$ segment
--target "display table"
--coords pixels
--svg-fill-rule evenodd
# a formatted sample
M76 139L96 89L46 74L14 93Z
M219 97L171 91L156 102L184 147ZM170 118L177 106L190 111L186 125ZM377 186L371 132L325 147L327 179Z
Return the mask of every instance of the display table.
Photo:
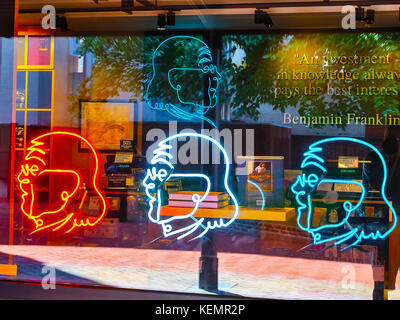
M295 208L268 208L263 211L246 207L239 207L239 214L237 219L247 220L276 221L285 222L289 220L295 216ZM222 218L227 219L231 218L234 211L234 206L228 206L223 208L215 209L208 209L202 208L198 209L194 216L194 217L215 218ZM178 216L187 214L190 212L191 208L174 207L166 206L161 207L160 215L167 216Z

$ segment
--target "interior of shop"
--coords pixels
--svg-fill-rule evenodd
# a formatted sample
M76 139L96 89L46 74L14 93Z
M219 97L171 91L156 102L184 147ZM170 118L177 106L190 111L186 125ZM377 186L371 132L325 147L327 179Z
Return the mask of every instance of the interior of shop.
M399 299L400 279L396 279L398 266L397 223L397 157L400 119L398 113L400 49L399 16L400 1L357 4L356 30L343 30L343 7L352 1L290 2L280 1L255 4L249 1L125 1L53 0L56 28L43 29L43 22L51 24L52 8L42 11L49 1L19 1L17 31L11 38L0 38L0 73L2 113L0 123L0 280L42 282L44 266L55 268L56 284L65 284L272 299Z

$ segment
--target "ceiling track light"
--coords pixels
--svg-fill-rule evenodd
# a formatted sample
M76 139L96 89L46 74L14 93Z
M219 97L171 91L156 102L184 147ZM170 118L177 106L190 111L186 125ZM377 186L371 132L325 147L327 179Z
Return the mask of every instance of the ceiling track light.
M356 21L363 21L364 19L364 8L360 7L356 7L355 9L356 15Z
M132 11L134 7L134 0L121 0L121 8L125 9L123 11L129 14L132 14Z
M175 12L171 11L170 10L167 14L166 21L166 25L171 26L175 26L176 21L175 16Z
M375 10L369 9L365 11L365 9L361 7L357 7L356 10L356 21L364 21L367 25L371 25L374 23L375 19Z
M365 18L364 20L367 25L372 25L374 23L375 19L375 10L367 10L366 13Z
M268 28L272 27L273 23L271 18L267 12L260 9L257 9L254 14L254 23L257 24L263 24Z
M158 14L157 23L157 30L158 30L162 31L167 29L165 27L167 23L166 20L166 15L164 14Z
M164 31L162 30L166 30L166 26L175 26L176 21L175 17L175 13L172 11L170 11L166 14L158 14L157 21L157 30Z
M60 28L62 32L67 32L68 30L68 25L67 18L64 16L56 16L56 26Z

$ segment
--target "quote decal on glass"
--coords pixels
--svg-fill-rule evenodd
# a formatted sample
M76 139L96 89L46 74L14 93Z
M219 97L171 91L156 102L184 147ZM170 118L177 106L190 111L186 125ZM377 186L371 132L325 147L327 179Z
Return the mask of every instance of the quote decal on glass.
M336 95L361 96L399 96L399 89L395 82L400 80L400 71L390 69L392 63L390 54L379 56L375 55L369 56L360 56L356 55L350 56L309 56L305 53L301 55L297 53L294 57L294 68L290 70L285 70L281 71L276 75L277 85L274 89L274 97L284 96L290 98L299 95L310 96L327 95L332 96ZM393 80L393 86L380 86L379 82L386 80ZM296 86L285 86L285 80L288 80Z

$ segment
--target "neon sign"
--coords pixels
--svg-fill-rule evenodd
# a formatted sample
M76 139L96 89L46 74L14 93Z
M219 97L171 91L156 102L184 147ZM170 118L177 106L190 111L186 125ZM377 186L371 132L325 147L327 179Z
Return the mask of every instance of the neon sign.
M148 217L151 222L161 225L165 237L180 234L176 239L180 240L192 234L200 228L200 233L193 240L204 236L210 230L227 227L235 221L238 215L239 211L238 201L232 192L228 182L230 167L230 161L227 153L220 143L211 137L202 134L192 133L181 133L169 137L159 142L153 153L153 157L150 162L151 167L147 169L146 175L143 181L146 194L149 200L149 206ZM210 192L212 185L211 179L206 175L199 173L178 173L174 172L175 168L171 162L173 156L171 150L173 148L172 141L182 138L196 138L202 140L207 140L222 153L225 161L224 182L224 187L234 204L234 208L232 211L232 216L229 220L225 221L221 218L210 221L205 221L205 218L195 218L194 216L200 205L207 197ZM192 200L194 204L194 208L188 209L188 214L166 218L161 217L162 198L161 191L162 185L171 178L187 178L185 177L200 178L207 184L206 191L201 195L197 193L192 195ZM187 225L183 227L179 226L174 230L172 224L181 221L186 221Z
M76 228L93 227L99 223L104 217L108 208L108 204L99 187L98 182L100 172L99 162L100 164L99 156L91 143L83 137L73 132L52 132L41 135L31 141L22 165L17 177L21 193L20 194L21 203L20 207L23 214L34 222L35 227L31 234L44 230L47 231L69 233ZM94 170L91 178L86 184L93 188L100 201L99 215L95 217L85 217L81 211L72 208L72 200L77 197L78 191L84 181L81 174L77 171L70 168L50 168L46 158L49 153L46 149L46 139L53 138L52 143L61 143L67 138L71 138L77 140L86 145L90 151L88 155L93 159L94 165ZM61 183L65 183L64 188L51 205L55 208L41 208L37 205L38 201L39 182L43 177L61 179Z
M395 229L397 222L397 218L396 213L386 196L385 189L387 181L387 167L383 155L372 145L359 139L343 137L336 137L320 140L310 145L308 150L303 155L303 160L301 164L301 170L306 168L313 173L299 175L295 183L292 185L291 190L294 194L298 205L297 212L297 223L300 228L312 235L314 244L318 244L333 241L336 246L347 241L353 242L342 250L345 250L359 243L364 239L371 239L376 240L385 238ZM382 164L383 172L383 177L380 191L383 199L392 212L393 218L393 223L391 227L383 233L379 230L371 231L367 232L359 226L351 226L348 221L351 214L357 210L362 204L366 194L364 186L358 181L334 179L324 179L327 171L324 165L325 161L318 153L328 146L330 142L339 142L345 141L363 145L377 154ZM336 223L329 224L316 227L312 227L312 223L311 219L313 210L311 202L311 194L321 183L341 183L354 184L361 188L361 194L355 206L349 201L343 202L343 207L345 214L344 218ZM345 225L347 229L333 236L323 237L322 234L324 230L334 230ZM304 214L307 216L306 225L302 224L301 219Z
M147 87L145 94L145 99L151 109L166 111L177 118L186 120L201 119L216 127L216 126L211 120L204 116L209 110L217 105L218 101L217 93L221 76L213 62L212 55L210 50L206 43L199 39L191 36L174 36L163 41L155 50L152 57L152 77ZM179 52L185 50L187 55L175 60L169 56L163 57L168 52ZM195 86L195 92L188 90L189 85ZM203 92L204 83L207 87L207 94ZM168 96L168 101L159 97L164 95ZM160 88L166 92L159 93ZM165 81L169 83L165 87Z

